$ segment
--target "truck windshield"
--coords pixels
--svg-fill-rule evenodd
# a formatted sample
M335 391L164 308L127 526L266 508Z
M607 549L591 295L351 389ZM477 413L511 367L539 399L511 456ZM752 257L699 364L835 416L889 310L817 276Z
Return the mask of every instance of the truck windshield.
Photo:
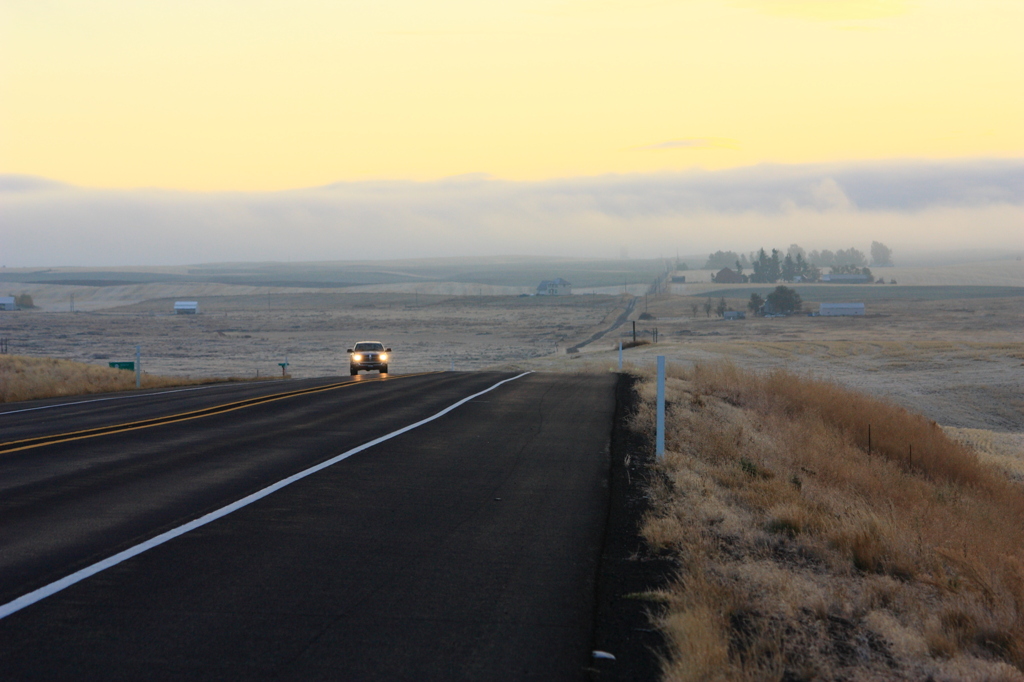
M355 351L384 351L384 346L380 343L357 343L354 348Z

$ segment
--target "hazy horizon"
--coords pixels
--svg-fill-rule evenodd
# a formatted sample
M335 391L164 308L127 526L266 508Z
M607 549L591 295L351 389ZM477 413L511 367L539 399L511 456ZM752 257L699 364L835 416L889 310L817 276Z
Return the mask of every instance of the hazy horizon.
M218 262L381 260L470 256L541 255L575 258L653 258L727 250L742 252L797 243L809 250L856 247L866 253L871 241L882 241L899 254L985 249L1024 252L1024 161L976 160L969 161L791 165L766 165L728 170L598 176L534 182L511 182L475 176L428 182L349 182L308 189L271 192L191 192L150 189L127 190L82 188L28 176L0 175L0 265L11 267L52 266L163 266Z

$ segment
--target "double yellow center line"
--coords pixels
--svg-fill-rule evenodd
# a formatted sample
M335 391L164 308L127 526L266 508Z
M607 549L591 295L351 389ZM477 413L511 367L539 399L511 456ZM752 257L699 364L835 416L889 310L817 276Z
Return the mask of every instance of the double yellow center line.
M423 372L392 377L355 381L349 381L267 395L223 404L192 411L120 424L99 427L77 431L0 443L0 454L10 453L60 443L97 437L117 433L143 429L221 414L257 405L299 396L318 393L370 383L429 375L437 372Z

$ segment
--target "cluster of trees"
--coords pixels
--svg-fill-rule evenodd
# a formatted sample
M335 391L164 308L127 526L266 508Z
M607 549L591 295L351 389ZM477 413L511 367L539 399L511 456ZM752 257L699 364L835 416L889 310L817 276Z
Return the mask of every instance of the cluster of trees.
M864 253L852 247L848 249L840 249L835 252L826 249L821 251L811 251L806 257L818 267L839 268L863 267L868 265L867 259Z
M26 293L14 296L16 307L23 309L30 309L35 308L34 302L32 296Z
M764 299L758 293L752 293L747 305L751 313L755 315L764 314L788 314L801 312L803 303L799 294L793 289L780 285ZM713 311L718 317L724 317L725 312L733 309L728 306L725 298L721 297L716 304L710 296L703 304L695 302L691 304L692 317L697 317L699 311L703 310L709 319Z
M821 275L820 268L806 260L800 251L790 251L782 258L778 249L773 249L770 256L761 248L751 266L753 271L748 277L748 282L759 283L774 283L780 281L791 282L799 278L805 281L817 281Z
M753 283L768 283L802 281L814 282L820 280L822 268L829 268L832 274L860 274L873 278L864 253L853 247L836 251L825 250L808 252L797 244L791 244L785 253L773 248L769 254L763 247L748 257L731 251L718 251L710 255L703 269L719 270L729 268L737 272L745 281ZM881 266L892 265L890 248L876 241L871 244L872 263ZM751 270L750 275L744 275L744 270Z
M726 267L733 268L739 267L746 268L750 268L750 262L745 254L744 256L732 251L718 251L710 255L703 268L707 270L719 270Z
M762 312L774 314L784 314L797 313L802 310L802 300L799 294L793 289L780 285L764 299L758 293L752 293L747 307L755 315Z

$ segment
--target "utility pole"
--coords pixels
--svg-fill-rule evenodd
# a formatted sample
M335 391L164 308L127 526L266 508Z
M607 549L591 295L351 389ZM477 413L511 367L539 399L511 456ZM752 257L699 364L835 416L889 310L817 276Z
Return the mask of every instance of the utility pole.
M136 349L135 360L136 382L136 389L141 388L141 346L137 344Z

